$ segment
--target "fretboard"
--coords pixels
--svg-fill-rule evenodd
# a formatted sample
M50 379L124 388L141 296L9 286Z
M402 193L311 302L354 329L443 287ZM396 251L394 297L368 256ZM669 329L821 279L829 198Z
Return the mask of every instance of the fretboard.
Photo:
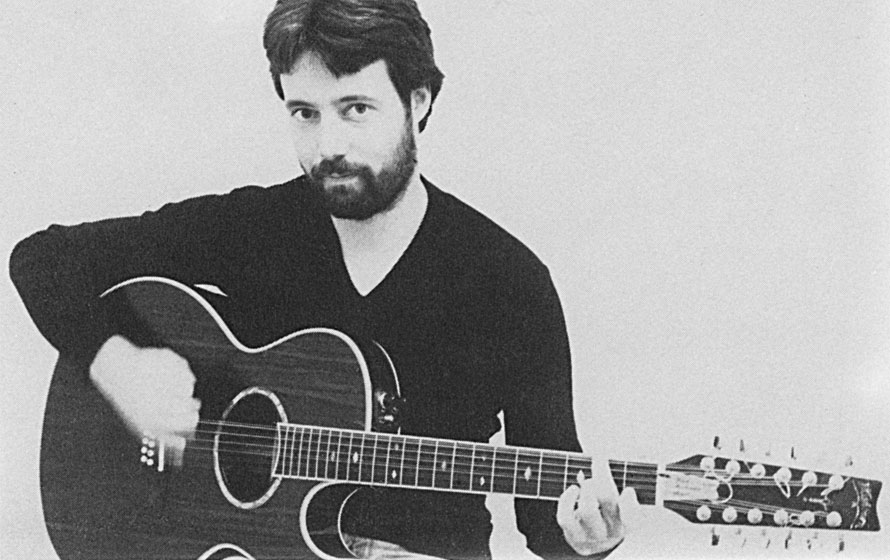
M277 429L274 477L347 482L370 485L484 494L496 493L523 497L556 500L571 484L576 484L580 473L586 478L592 477L592 459L581 454L530 448L495 446L489 444L279 423ZM657 464L609 460L609 466L619 491L629 486L635 488L640 504L654 504L657 475Z

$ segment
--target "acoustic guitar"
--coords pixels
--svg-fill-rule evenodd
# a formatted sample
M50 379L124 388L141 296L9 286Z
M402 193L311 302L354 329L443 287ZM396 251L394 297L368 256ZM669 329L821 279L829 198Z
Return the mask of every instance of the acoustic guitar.
M44 515L51 540L61 559L255 559L352 558L341 537L351 524L349 502L360 493L386 488L484 494L495 493L554 501L582 474L591 477L591 459L581 454L401 435L398 430L399 384L392 361L380 344L359 341L333 329L305 329L256 349L242 345L209 302L196 289L165 278L145 277L124 282L102 295L109 306L127 310L148 344L168 347L187 359L196 376L202 403L197 435L187 442L180 464L174 465L163 441L133 436L88 379L86 365L60 355L48 396L41 449L41 485ZM609 460L610 471L619 489L634 487L641 504L664 507L698 524L835 531L879 531L876 504L882 483L875 480L699 453L668 465Z

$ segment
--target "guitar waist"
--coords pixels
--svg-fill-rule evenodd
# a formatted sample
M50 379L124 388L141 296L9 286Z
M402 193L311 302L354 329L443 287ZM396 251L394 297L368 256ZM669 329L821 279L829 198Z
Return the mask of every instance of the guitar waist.
M383 488L363 488L350 498L344 510L342 528L344 532L395 543L415 552L446 558L464 558L485 559L490 557L489 541L492 530L491 516L485 505L485 496L453 493Z

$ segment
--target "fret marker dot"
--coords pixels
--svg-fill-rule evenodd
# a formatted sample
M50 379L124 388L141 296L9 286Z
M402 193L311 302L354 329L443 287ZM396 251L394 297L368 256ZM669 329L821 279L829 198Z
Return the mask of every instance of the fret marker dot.
M353 455L352 460L355 464L356 463L359 461L359 455L356 451Z
M480 486L484 486L485 484L485 479L484 477L480 477Z
M526 481L530 481L532 476L532 471L530 467L527 467L524 473L524 477Z
M443 461L441 465L441 469L444 471L448 470L447 469L447 462L445 461Z
M393 480L396 480L397 478L397 471L394 469L392 472L391 476Z
M330 455L330 459L328 459L332 462L335 462L336 460L336 454L333 452L331 452Z

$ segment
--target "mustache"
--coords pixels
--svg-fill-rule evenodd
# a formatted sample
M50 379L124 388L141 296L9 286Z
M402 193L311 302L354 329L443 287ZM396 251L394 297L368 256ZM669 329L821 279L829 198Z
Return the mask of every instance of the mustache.
M315 179L320 179L327 176L336 175L357 175L362 173L365 168L365 166L347 161L344 156L338 156L336 157L323 160L314 166L310 172L311 176Z

